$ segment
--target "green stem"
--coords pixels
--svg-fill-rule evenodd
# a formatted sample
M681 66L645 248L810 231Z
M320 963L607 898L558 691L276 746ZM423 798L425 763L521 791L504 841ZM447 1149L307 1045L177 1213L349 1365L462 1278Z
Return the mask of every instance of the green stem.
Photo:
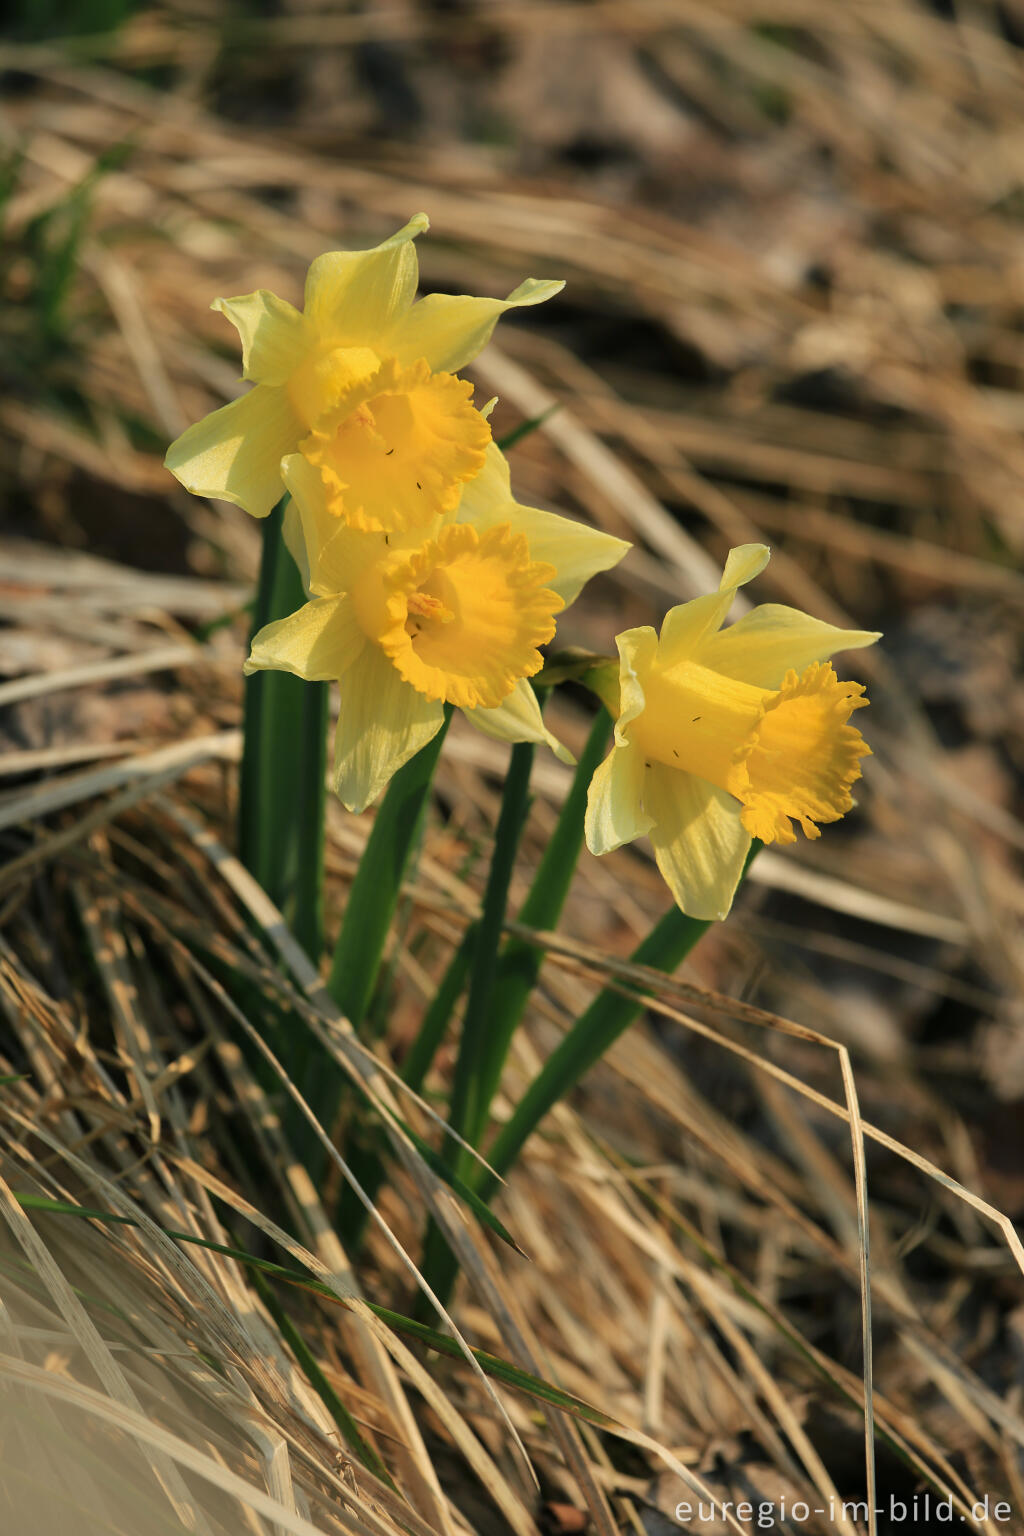
M246 679L239 803L239 856L274 901L310 957L318 961L322 948L323 837L327 711L327 684L307 682L285 673L261 671ZM299 573L285 545L282 533L284 501L263 522L263 551L254 611L253 633L267 623L296 611L306 601Z
M476 1144L486 1123L488 1103L481 1098L482 1071L490 1022L489 1008L514 861L529 805L529 783L535 749L531 743L522 743L513 748L503 796L481 916L473 943L469 990L455 1070L448 1125L468 1142ZM456 1262L438 1225L431 1219L426 1231L421 1269L431 1285L439 1275L450 1285L457 1270ZM467 1154L451 1136L442 1149L443 1160L455 1174L472 1180Z
M453 710L446 704L442 724L435 736L393 776L376 816L351 887L327 985L333 999L357 1031L363 1025L380 972L384 948L412 851L418 842L435 770ZM382 1148L378 1128L357 1121L348 1128L346 1152L351 1169L363 1187L380 1185ZM310 1099L322 1123L330 1129L336 1120L345 1089L337 1069L325 1066L320 1084L311 1088ZM340 1194L336 1219L347 1244L353 1248L359 1244L367 1219L366 1208L347 1184Z
M429 797L432 780L452 711L445 705L443 724L432 739L393 776L375 819L350 892L334 954L328 986L331 997L357 1030L364 1018L380 968L384 947L409 859Z
M419 1093L447 1028L452 1013L464 988L469 971L477 924L472 924L466 931L450 962L424 1017L416 1038L400 1069L400 1076L415 1093ZM349 1161L354 1175L371 1201L375 1201L385 1174L386 1138L377 1127L371 1136L372 1146L368 1149L356 1146L349 1148ZM354 1255L361 1243L368 1217L366 1207L347 1189L340 1198L340 1219L350 1254Z
M404 1082L415 1092L420 1092L431 1065L443 1039L448 1023L464 987L469 973L477 927L475 923L468 927L459 946L453 954L436 993L425 1014L419 1032L400 1068L400 1074Z
M323 950L324 934L323 882L325 837L326 793L326 755L329 703L329 693L327 684L302 682L302 711L299 752L296 759L294 782L297 788L293 844L294 862L292 910L292 929L314 963L318 963Z
M604 756L612 721L603 706L595 719L575 773L574 780L518 918L520 924L543 931L556 930L582 847L588 790L593 774ZM511 938L501 951L493 984L479 1089L482 1117L486 1116L500 1081L511 1042L545 958L543 948L524 939Z
M480 921L473 949L469 988L453 1085L449 1124L474 1145L484 1128L488 1103L482 1099L482 1072L490 1026L490 1003L515 858L529 808L529 784L535 749L531 742L513 746L503 797ZM457 1150L448 1158L454 1167L458 1161ZM458 1149L451 1137L446 1144L449 1149Z
M497 1175L504 1175L516 1160L521 1148L551 1108L569 1092L638 1016L644 1005L643 998L605 988L592 1002L544 1064L485 1156ZM643 965L671 975L713 923L688 917L673 905L630 957L632 964ZM483 1171L477 1186L484 1198L489 1198L496 1186L496 1179ZM744 875L761 844L754 840L745 865Z

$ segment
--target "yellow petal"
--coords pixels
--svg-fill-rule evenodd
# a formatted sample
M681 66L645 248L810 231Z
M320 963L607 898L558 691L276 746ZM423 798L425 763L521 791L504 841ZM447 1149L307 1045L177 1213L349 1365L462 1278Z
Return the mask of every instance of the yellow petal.
M282 385L302 360L310 344L305 319L292 305L265 289L231 299L217 298L210 307L224 314L238 331L243 351L243 378L270 385Z
M264 626L253 639L250 657L243 666L246 675L265 669L285 671L309 681L331 681L341 679L359 662L363 651L372 649L354 616L350 599L341 596L315 599L287 617Z
M536 695L526 679L522 677L508 696L496 707L464 710L466 719L486 736L505 742L531 742L547 745L561 761L570 764L575 762L573 755L545 726Z
M658 645L656 633L649 625L619 633L616 639L620 659L619 676L620 699L618 716L615 725L615 742L621 746L628 743L627 726L644 711L645 701L642 676L653 664Z
M332 593L312 594L310 564L301 513L293 497L289 496L285 503L282 527L282 532L285 544L300 573L303 588L307 595L336 595ZM285 460L282 464L282 472L284 467Z
M611 568L629 551L630 544L580 522L552 513L518 504L512 495L508 462L494 443L488 447L483 470L464 487L457 519L481 530L502 522L509 522L526 537L532 558L550 564L556 571L549 584L567 606L574 601L585 583L597 573Z
M417 214L404 228L378 246L368 251L324 253L311 264L305 284L305 316L317 333L334 337L341 344L357 345L365 344L377 347L381 336L413 303L419 274L413 239L430 226L425 214Z
M293 454L282 460L282 475L300 526L303 558L295 557L300 569L308 571L308 590L316 596L330 596L350 591L366 568L388 555L392 548L398 547L396 538L392 535L389 546L384 534L362 532L350 528L327 510L320 473L300 454ZM290 538L293 525L289 510L285 518L285 538Z
M283 488L280 469L281 457L295 450L305 430L292 408L283 388L259 384L241 398L202 419L183 433L169 448L164 463L186 489L195 494L228 501L259 517L266 516L281 497Z
M504 300L435 294L423 298L394 324L380 350L394 354L403 365L425 358L433 371L456 372L474 359L488 342L499 318L509 309L537 304L554 296L565 286L563 281L527 279Z
M689 774L655 763L645 773L645 806L654 823L649 834L660 871L678 906L689 916L703 920L722 920L729 912L752 839L741 824L738 803L724 791Z
M341 704L335 743L334 785L336 792L348 810L362 812L383 790L394 773L435 735L443 720L443 705L428 700L403 680L380 650L369 643L356 666L349 671L341 690Z
M659 666L666 668L693 658L724 621L732 604L737 588L756 577L767 565L770 553L767 547L758 543L735 547L729 552L718 592L705 595L671 609L663 620L658 657Z
M749 582L764 570L770 559L769 547L757 542L732 548L727 558L720 584L722 591L730 588L735 589Z
M764 688L778 689L789 669L801 673L813 662L826 660L839 651L866 647L881 638L880 633L840 629L784 605L768 604L759 606L707 641L695 657L703 665L738 680Z
M615 746L595 772L589 786L585 824L585 832L588 849L595 855L605 854L649 832L653 822L644 807L644 790L645 768L643 756L633 744Z

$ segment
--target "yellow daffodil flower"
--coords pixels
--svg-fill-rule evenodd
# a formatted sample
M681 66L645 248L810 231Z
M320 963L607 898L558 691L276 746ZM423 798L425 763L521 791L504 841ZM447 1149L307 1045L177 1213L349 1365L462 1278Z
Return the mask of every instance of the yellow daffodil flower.
M839 681L828 660L835 652L874 644L878 633L842 630L776 603L757 607L726 629L721 628L737 589L764 570L770 555L766 546L753 544L731 550L718 592L675 607L666 616L659 636L648 626L618 635L619 671L595 677L596 686L616 718L614 748L591 779L585 833L591 853L604 854L645 833L651 838L659 869L681 910L699 919L722 919L728 914L752 839L794 843L794 819L809 839L820 836L818 824L836 821L852 807L851 786L861 774L860 759L871 752L848 717L867 702L861 684Z
M375 799L398 768L437 733L446 703L459 707L479 730L500 740L545 742L567 761L572 758L545 727L528 679L543 665L539 647L554 635L556 615L575 599L586 579L614 565L630 547L624 542L566 518L514 503L505 459L492 444L479 475L463 489L456 519L438 514L427 527L403 532L365 532L335 518L325 504L319 469L303 453L287 456L281 468L291 498L284 533L312 600L291 616L267 625L255 636L246 672L265 668L289 671L310 681L340 680L341 706L336 738L335 788L346 807L359 812Z
M491 433L484 416L471 405L472 386L454 375L484 348L500 315L508 309L539 303L561 290L563 282L527 280L504 300L435 294L414 302L419 275L413 238L428 228L427 216L418 214L398 233L371 251L325 253L313 262L307 274L303 312L265 290L213 303L238 329L243 351L243 377L256 385L250 392L195 424L170 446L165 464L190 492L233 502L259 518L267 515L282 495L281 459L300 451L317 471L325 503L333 515L363 530L401 531L426 526L434 517L455 511L463 486L482 469Z

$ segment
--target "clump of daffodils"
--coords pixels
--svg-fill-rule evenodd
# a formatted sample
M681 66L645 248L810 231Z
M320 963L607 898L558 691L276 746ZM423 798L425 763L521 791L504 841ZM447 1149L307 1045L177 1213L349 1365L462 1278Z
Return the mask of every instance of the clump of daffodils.
M286 492L285 540L303 575L308 602L257 632L245 670L275 669L341 686L333 782L346 807L362 811L441 727L445 706L458 707L477 728L500 740L542 742L569 756L545 727L529 679L539 671L559 616L592 576L621 560L629 545L577 522L517 503L507 466L460 370L478 354L504 311L551 298L563 283L528 279L504 300L435 295L415 301L418 276L414 240L428 225L419 215L373 251L327 253L310 266L302 312L265 290L214 304L238 329L249 393L191 427L171 446L165 462L185 487L265 517ZM677 905L697 919L727 915L752 841L790 843L845 815L868 748L849 717L866 703L861 684L839 681L828 659L837 651L870 645L878 634L840 630L779 604L763 605L723 630L736 589L762 572L770 553L760 544L732 550L718 592L672 608L660 629L636 628L617 636L619 664L595 668L590 679L616 720L613 749L590 782L586 843L598 855L646 834Z
M794 843L796 821L809 839L820 836L819 824L839 820L852 806L851 786L861 775L860 760L871 751L848 718L867 703L861 684L839 681L828 659L836 652L871 645L878 633L842 630L776 603L757 607L727 629L721 629L737 589L764 570L770 550L756 543L731 550L718 591L671 609L658 633L646 626L618 635L619 675L605 670L595 683L616 718L614 747L591 781L586 822L587 846L602 855L641 835L650 836L660 871L680 908L693 917L718 920L728 913L752 841Z

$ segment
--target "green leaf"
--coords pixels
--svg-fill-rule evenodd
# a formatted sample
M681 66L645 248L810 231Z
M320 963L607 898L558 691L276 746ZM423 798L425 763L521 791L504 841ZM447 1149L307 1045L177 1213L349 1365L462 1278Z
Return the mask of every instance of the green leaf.
M380 968L385 943L412 849L417 841L439 755L452 713L451 705L445 705L444 722L434 737L393 776L378 810L350 891L327 985L332 998L356 1030L363 1021Z
M573 782L519 915L519 923L543 931L555 931L576 868L584 836L584 821L590 781L605 752L611 728L610 715L601 707L575 771ZM506 943L499 957L490 999L486 1047L481 1070L480 1099L487 1111L496 1092L514 1034L543 963L543 947L514 937Z
M497 447L503 452L512 448L543 425L551 416L561 409L561 402L556 402L536 416L525 420L497 441Z
M330 1383L299 1330L281 1305L271 1288L256 1269L252 1275L256 1287L310 1383L321 1398L335 1422L344 1440L363 1465L375 1476L397 1493L397 1488L380 1456L365 1440L356 1421Z
M495 1174L483 1174L473 1183L489 1199L500 1176L511 1166L528 1137L553 1106L563 1099L637 1017L643 1008L643 993L626 993L608 987L597 996L545 1062L487 1153ZM712 923L689 917L673 905L630 957L632 963L672 974ZM747 857L744 875L761 844L755 840Z
M445 1159L403 1122L403 1128L423 1159L440 1180L446 1183L469 1208L480 1222L523 1257L528 1257L498 1217L480 1197L468 1182L464 1179L447 1163Z
M22 1193L14 1191L14 1198L23 1208L98 1220L109 1224L138 1225L132 1219L106 1211L79 1205L29 1193Z
M325 683L310 683L286 673L261 670L246 679L239 809L239 856L279 908L308 955L318 962L323 947L323 828L326 794L326 740L328 689ZM282 531L284 499L263 522L263 554L254 611L254 630L301 607L306 600L299 572L285 545Z

